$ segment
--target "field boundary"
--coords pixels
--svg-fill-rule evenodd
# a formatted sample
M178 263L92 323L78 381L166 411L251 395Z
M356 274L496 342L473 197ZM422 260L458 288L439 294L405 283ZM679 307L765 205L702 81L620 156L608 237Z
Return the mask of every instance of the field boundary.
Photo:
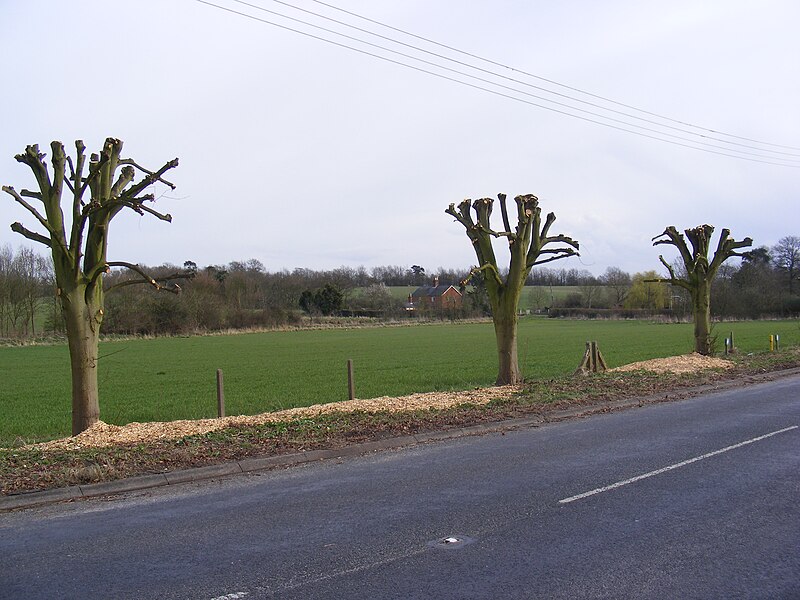
M578 418L582 418L664 402L682 401L704 394L764 383L788 377L800 375L800 367L745 376L740 378L707 384L672 392L660 392L652 395L602 402L594 405L555 410L536 415L433 432L392 437L359 443L335 449L318 449L289 454L248 458L224 463L157 474L137 476L112 481L0 496L0 512L34 507L47 504L116 495L123 493L191 482L195 482L298 465L316 461L361 456L375 452L411 447L416 445L471 436L505 432Z

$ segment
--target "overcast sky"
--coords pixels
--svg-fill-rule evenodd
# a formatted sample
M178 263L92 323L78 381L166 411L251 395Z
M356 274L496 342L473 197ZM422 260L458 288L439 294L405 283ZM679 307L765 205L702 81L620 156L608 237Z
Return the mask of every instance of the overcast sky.
M428 269L469 266L476 261L464 230L443 210L465 198L532 193L559 218L553 229L581 241L581 256L550 265L601 272L611 265L633 272L659 268L658 252L649 241L671 224L683 229L707 222L768 247L785 235L800 235L798 187L800 180L800 3L795 0L438 1L329 0L334 6L495 62L487 62L397 32L309 0L250 0L251 7L229 0L214 3L493 91L489 92L337 46L193 0L88 1L0 0L0 116L0 184L33 188L29 170L12 158L29 144L62 140L72 152L77 138L95 152L107 136L123 139L126 155L153 169L178 156L181 165L167 177L178 186L174 193L158 186L156 209L173 215L172 225L132 213L119 215L112 224L109 258L153 265L191 260L202 266L256 258L269 270L419 264ZM4 193L0 197L0 244L35 246L9 229L17 219L33 230L39 224ZM277 17L252 6L280 12L487 80L481 81ZM483 69L477 70L293 10L288 3ZM542 108L533 103L627 130L623 131Z

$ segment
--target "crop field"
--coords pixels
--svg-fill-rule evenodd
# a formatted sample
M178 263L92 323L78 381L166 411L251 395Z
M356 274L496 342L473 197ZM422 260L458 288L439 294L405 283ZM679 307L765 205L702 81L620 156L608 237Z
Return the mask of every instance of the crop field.
M346 360L353 359L357 396L363 398L403 395L415 392L462 389L491 385L496 375L496 351L492 323L449 323L396 327L284 331L230 335L134 339L101 342L99 368L102 420L112 424L216 417L215 369L223 369L227 414L249 414L347 399ZM554 377L570 374L580 362L586 340L597 340L609 366L692 351L692 324L660 324L642 321L583 321L527 317L519 322L519 354L524 376L531 378ZM70 434L70 381L67 345L44 346L0 347L0 371L1 391L0 447L21 440L45 440ZM780 334L782 346L800 344L799 321L758 321L718 324L715 331L721 339L733 332L740 352L768 351L770 334Z

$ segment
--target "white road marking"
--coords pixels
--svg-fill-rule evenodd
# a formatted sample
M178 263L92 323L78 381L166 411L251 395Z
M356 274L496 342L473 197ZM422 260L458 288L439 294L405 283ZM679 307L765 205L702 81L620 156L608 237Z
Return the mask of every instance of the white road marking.
M618 482L580 494L565 499L559 500L559 504L566 504L627 485L638 481L664 473L723 453L760 441L773 436L793 430L798 428L798 426L792 426L754 438L690 459L656 470L622 481Z
M212 600L237 600L245 597L249 595L249 592L234 592L236 593L231 593L223 596L219 596L211 599Z

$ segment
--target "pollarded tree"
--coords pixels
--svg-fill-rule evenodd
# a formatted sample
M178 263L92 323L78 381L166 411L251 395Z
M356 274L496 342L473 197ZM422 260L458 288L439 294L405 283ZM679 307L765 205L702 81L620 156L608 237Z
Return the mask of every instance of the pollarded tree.
M38 145L27 146L25 152L16 156L15 160L30 167L38 186L38 191L22 190L18 192L12 187L4 185L1 189L32 214L39 224L41 233L28 229L18 222L12 224L11 229L25 237L50 248L70 353L72 384L72 434L77 435L99 419L99 403L97 370L99 335L104 313L103 275L113 267L127 267L142 277L125 283L147 283L158 289L176 290L176 286L160 283L149 276L137 265L125 262L109 262L106 257L110 221L125 208L142 215L146 213L165 221L171 221L171 216L157 212L144 204L155 199L144 191L155 182L161 182L174 189L173 185L162 178L163 174L179 164L176 158L155 171L147 170L132 160L121 158L122 140L107 138L100 153L90 155L87 166L84 142L77 140L75 160L66 154L63 144L57 141L51 143L51 169L45 162L45 154L39 152ZM61 206L65 185L72 197L66 217ZM44 213L30 203L28 198L42 204ZM137 170L142 174L137 182Z
M467 235L471 241L478 260L478 266L474 271L481 271L490 301L496 336L499 366L497 385L519 384L521 378L518 361L517 340L518 305L524 285L532 267L577 254L579 243L561 234L549 236L549 231L556 218L554 213L549 213L543 223L537 197L531 194L515 196L517 224L512 232L507 208L505 194L498 194L504 230L500 231L493 230L490 223L494 200L489 198L474 200L466 199L457 206L452 203L446 211L465 227ZM493 245L495 238L505 238L509 244L510 262L507 274L503 277L498 267ZM551 244L564 244L556 247L544 248Z
M653 245L666 244L675 246L678 250L686 271L685 277L677 276L673 267L660 255L659 259L671 275L669 279L654 279L650 281L663 282L686 289L691 296L694 325L695 351L704 355L713 354L713 342L711 336L711 314L710 310L711 286L714 278L724 261L733 256L743 256L736 250L752 245L752 238L747 238L738 242L732 239L728 229L722 230L715 253L709 262L708 254L714 227L708 224L685 230L686 238L673 226L667 227L663 233L653 238ZM691 245L691 251L686 242L687 237Z

